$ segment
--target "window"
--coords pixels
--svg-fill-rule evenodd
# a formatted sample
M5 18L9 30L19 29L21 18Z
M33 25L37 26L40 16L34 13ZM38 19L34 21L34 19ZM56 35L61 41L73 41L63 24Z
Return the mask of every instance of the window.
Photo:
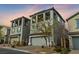
M36 23L36 16L35 16L33 17L32 18L32 23Z
M20 18L19 22L19 26L21 26L22 20Z
M19 27L18 29L17 27L17 32L21 32L21 27Z
M79 28L79 20L77 18L76 22L77 20L77 28Z
M24 21L24 25L25 27L28 23L28 20L26 18Z
M12 23L12 27L16 26L15 25L14 20Z
M44 21L43 20L43 14L39 14L41 15L38 15L38 22Z
M63 19L60 19L59 15L58 17L58 21L61 22L63 22L61 20Z
M54 13L54 19L57 20L57 16L55 12Z
M32 29L35 29L36 27L34 23L32 26Z
M46 12L45 15L45 20L49 20L50 18L50 12Z
M12 28L12 33L16 32L15 31L15 28Z
M15 27L18 26L18 21L19 20L15 21Z

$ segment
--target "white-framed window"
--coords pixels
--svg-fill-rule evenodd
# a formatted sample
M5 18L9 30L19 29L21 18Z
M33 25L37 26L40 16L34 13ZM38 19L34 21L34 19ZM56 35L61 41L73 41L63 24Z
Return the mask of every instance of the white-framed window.
M36 16L33 16L32 19L32 24L36 23Z
M38 17L38 22L44 21L43 20L43 14L39 14Z
M79 19L76 19L77 27L79 30Z
M50 20L50 11L49 11L45 13L45 20Z

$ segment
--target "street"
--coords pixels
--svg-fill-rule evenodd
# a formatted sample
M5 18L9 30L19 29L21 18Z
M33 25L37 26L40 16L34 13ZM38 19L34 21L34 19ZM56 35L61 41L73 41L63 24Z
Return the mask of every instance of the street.
M2 48L0 48L0 54L30 54L28 53L19 51L13 50Z

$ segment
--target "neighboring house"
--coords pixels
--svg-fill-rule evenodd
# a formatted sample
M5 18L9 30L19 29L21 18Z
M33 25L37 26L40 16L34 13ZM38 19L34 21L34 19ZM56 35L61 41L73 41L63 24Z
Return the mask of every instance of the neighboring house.
M48 45L52 46L50 45L62 46L60 45L64 46L62 45L63 43L64 38L65 40L65 35L63 34L66 34L62 32L65 32L65 22L61 16L54 8L49 8L51 9L44 10L36 13L30 16L31 18L30 32L29 41L29 45L38 46L50 46ZM48 30L50 30L46 35L46 32L43 32L37 29L41 26L43 25L41 25L42 23L46 24L46 27L47 25L50 29ZM50 22L50 26L49 24Z
M73 49L79 49L79 12L71 16L67 19L68 25L69 34L69 38L70 48Z
M30 32L30 20L27 18L23 16L18 18L17 18L11 21L11 25L12 23L10 30L10 41L9 39L10 43L9 41L10 44L16 43L18 46L18 44L21 45L28 45L28 42L29 36L28 36Z
M4 26L3 25L1 30L2 36L2 38L4 42L3 41L4 45L6 43L7 45L10 33L10 27Z

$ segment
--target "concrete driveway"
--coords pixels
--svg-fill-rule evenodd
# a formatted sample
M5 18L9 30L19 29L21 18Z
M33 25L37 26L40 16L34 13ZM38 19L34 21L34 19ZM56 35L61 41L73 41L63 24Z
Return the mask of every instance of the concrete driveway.
M79 54L79 50L73 50L68 54Z
M0 48L0 54L28 54L30 53L26 52L16 50L5 48Z

